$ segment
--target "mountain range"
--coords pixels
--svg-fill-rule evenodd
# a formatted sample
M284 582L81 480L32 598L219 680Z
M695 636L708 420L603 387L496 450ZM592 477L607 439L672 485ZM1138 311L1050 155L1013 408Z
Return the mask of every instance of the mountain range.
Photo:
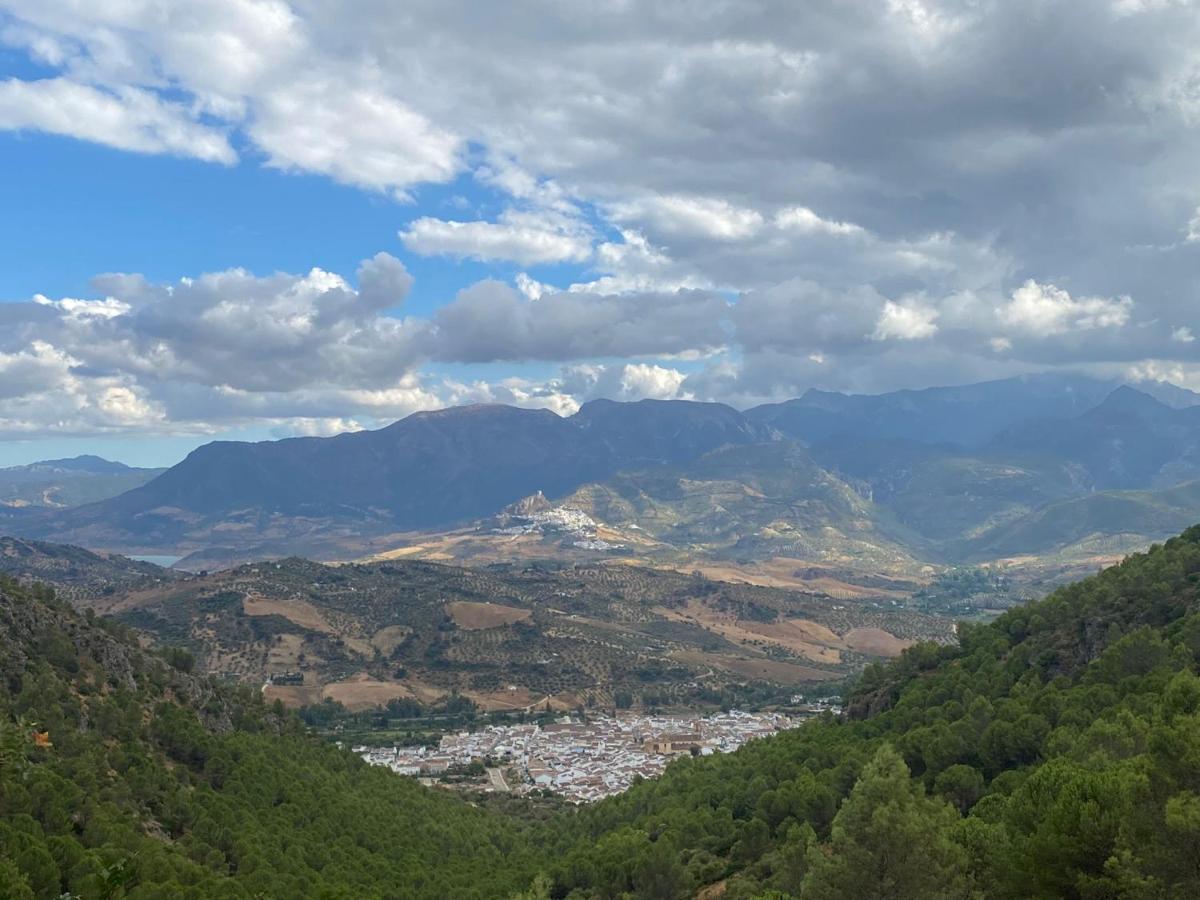
M12 509L29 508L61 508L72 507L107 499L142 485L163 473L164 469L134 468L89 454L73 458L40 461L25 465L0 468L0 506Z
M603 541L542 542L538 553L603 555L615 548L676 567L695 562L783 559L914 573L927 563L969 563L1004 557L1121 551L1166 536L1200 513L1200 490L1179 487L1200 478L1200 395L1163 382L1124 383L1057 374L868 396L811 391L796 399L740 411L720 404L683 401L589 402L572 416L492 404L413 414L381 430L257 443L215 442L199 448L174 467L117 496L65 510L0 511L2 529L21 535L140 554L234 553L237 559L303 554L330 560L442 546L431 536L466 535L498 559L504 552L483 523L508 505L541 491L553 506L584 512L608 537ZM1063 503L1086 504L1087 516L1063 516Z

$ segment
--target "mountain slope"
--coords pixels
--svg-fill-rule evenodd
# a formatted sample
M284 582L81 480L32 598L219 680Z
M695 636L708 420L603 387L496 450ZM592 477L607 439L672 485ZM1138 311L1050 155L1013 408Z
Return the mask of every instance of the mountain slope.
M918 543L883 510L863 498L843 482L820 467L802 447L788 440L771 443L724 447L701 456L685 466L624 471L601 483L586 485L562 500L563 505L579 508L611 526L636 529L678 549L714 558L760 560L779 557L842 563L853 556L863 566L889 571L914 565L905 543Z
M93 456L81 456L76 458L43 461L21 466L0 468L0 505L15 508L35 507L50 508L73 507L110 498L142 485L162 473L163 469L134 468Z
M0 575L6 575L21 581L34 581L52 584L60 595L73 601L92 600L120 593L150 588L179 580L183 574L149 563L137 561L120 556L95 553L82 548L0 536Z
M994 452L1036 459L1052 459L1076 464L1087 476L1088 486L1099 490L1159 487L1200 477L1200 407L1174 408L1132 387L1122 386L1113 391L1104 401L1082 415L1071 418L1029 422L1000 435L990 447Z
M1200 527L986 626L962 626L958 647L917 646L892 664L870 668L849 696L847 718L827 717L725 756L679 759L663 776L589 808L554 814L543 826L502 818L365 765L331 746L318 746L248 692L224 689L186 673L188 657L176 654L174 667L41 593L0 584L0 896L53 897L66 890L83 897L510 897L540 871L547 876L532 896L681 898L703 896L856 900L860 898L1178 898L1200 896L1195 850L1200 841Z
M842 437L829 439L810 448L814 459L857 488L902 523L931 542L941 552L946 552L945 543L968 538L1028 514L1046 505L1085 492L1078 467L1052 459L1028 459L984 453L968 454L948 448L911 441Z
M248 565L210 575L137 582L125 591L111 591L106 560L97 559L93 580L105 588L92 595L75 594L76 601L136 628L149 643L186 648L195 655L197 670L254 685L279 678L265 693L296 706L332 699L356 709L379 707L396 698L434 702L459 695L486 709L514 709L545 701L562 710L585 704L609 707L619 691L650 704L711 705L719 697L731 702L768 691L785 696L792 684L842 679L858 672L868 660L895 653L916 639L951 640L952 622L878 603L833 604L825 595L722 582L629 566L577 566L549 572L545 567L466 569L412 560L332 567L298 558ZM55 577L55 566L14 558L9 571Z
M961 386L899 391L876 395L853 395L811 390L798 399L760 406L746 412L750 420L776 429L786 435L810 443L841 437L908 440L967 448L982 446L1005 430L1032 419L1048 419L1078 415L1098 403L1116 387L1117 383L1077 376L1045 374Z
M114 499L47 518L36 524L18 523L23 533L106 547L198 547L240 540L295 549L306 542L334 541L339 534L357 535L442 526L486 515L539 489L554 497L630 465L680 463L727 443L746 443L770 437L769 432L726 406L678 401L645 401L625 405L597 400L566 420L549 411L497 406L478 406L415 414L379 431L259 443L216 442L200 448L151 483Z
M1200 844L1200 688L1200 527L1149 552L983 626L962 627L960 647L917 647L889 666L870 669L850 695L847 720L827 719L747 746L729 757L680 761L661 778L583 812L560 843L561 859L553 868L556 895L609 896L666 884L656 896L683 897L711 884L714 896L828 898L1176 898L1200 896L1195 850Z
M1166 538L1200 519L1200 482L1193 481L1156 491L1111 491L1092 493L1050 504L1002 526L991 529L954 547L953 553L959 558L988 559L1054 552L1082 542L1120 541L1135 546Z
M529 881L532 865L522 826L364 764L352 755L303 736L296 721L265 708L255 691L219 688L150 656L112 629L82 617L46 596L0 581L0 896L16 900L69 895L84 898L225 897L493 898L507 896Z

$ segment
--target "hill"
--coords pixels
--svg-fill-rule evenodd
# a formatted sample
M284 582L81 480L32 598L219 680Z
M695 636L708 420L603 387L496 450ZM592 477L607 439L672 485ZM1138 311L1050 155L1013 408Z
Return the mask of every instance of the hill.
M977 559L992 559L1032 554L1046 555L1056 552L1070 552L1072 548L1088 543L1093 547L1102 542L1114 545L1114 549L1133 549L1149 541L1162 540L1178 532L1197 519L1200 506L1200 482L1194 481L1155 491L1102 491L1062 500L1037 509L1005 525L988 530L963 543L956 554Z
M534 866L525 827L364 764L350 754L306 737L295 720L263 705L257 690L224 688L188 673L187 655L173 654L171 663L143 651L118 628L72 611L43 590L29 591L5 580L0 588L0 896L14 900L63 897L98 898L223 897L490 898L509 895L528 882Z
M184 575L150 563L137 561L113 554L96 553L82 548L0 536L0 573L24 582L39 582L53 585L60 596L80 603L135 590L146 589L181 579Z
M47 460L20 466L0 468L0 506L15 508L59 508L72 507L107 499L143 485L166 470L160 469L134 468L94 456L87 455L68 459Z
M203 671L256 686L275 679L266 694L296 706L331 699L358 710L401 699L431 704L459 695L486 709L611 707L618 692L628 694L637 705L710 705L790 692L797 684L845 679L871 660L897 653L914 640L951 638L951 622L879 602L834 603L823 595L728 583L628 566L574 566L557 571L538 566L473 570L411 560L335 567L293 558L95 595L81 602L134 628L158 645L187 647Z
M658 886L644 896L681 897L700 890L731 900L754 897L865 898L1187 897L1200 895L1194 851L1200 840L1200 771L1194 750L1200 731L1200 612L1196 585L1200 577L1200 527L1037 603L1010 611L989 625L962 627L958 647L917 646L889 665L870 669L850 693L846 719L827 719L748 746L732 756L675 762L661 778L582 812L560 843L561 860L552 867L555 895L606 896Z
M843 565L852 558L863 568L887 571L918 568L903 543L914 540L884 511L817 464L803 448L788 440L765 444L723 447L702 456L685 466L623 472L606 481L582 487L561 501L562 505L578 508L613 527L633 528L694 558L762 560L781 557Z

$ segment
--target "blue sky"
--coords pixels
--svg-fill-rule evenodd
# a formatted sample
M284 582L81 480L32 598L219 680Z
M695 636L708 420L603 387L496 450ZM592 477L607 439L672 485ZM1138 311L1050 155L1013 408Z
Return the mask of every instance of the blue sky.
M695 4L687 14L642 1L575 9L537 0L494 8L466 0L358 1L351 16L334 0L162 0L83 5L74 0L0 0L0 459L0 465L89 451L136 464L169 464L208 439L266 439L380 426L417 410L484 401L543 407L567 415L594 397L696 399L743 407L798 395L810 387L872 392L1063 369L1200 386L1200 230L1198 4L1095 0L979 4L950 0L886 0L864 4Z
M0 302L26 301L36 293L54 297L90 297L92 276L109 271L138 272L155 281L173 281L184 275L241 267L262 275L278 271L303 272L315 266L335 272L352 272L359 261L383 249L401 258L416 280L403 311L426 316L459 290L483 278L513 279L520 266L425 257L405 252L396 235L405 223L422 215L460 216L464 210L485 214L500 204L494 194L464 175L451 184L423 186L411 202L339 184L324 177L267 169L250 160L228 167L169 156L132 154L64 137L26 132L0 133L0 170L21 175L0 181L0 206L20 214L0 217ZM81 437L0 442L0 466L92 452L135 465L167 466L212 437L190 437ZM249 425L221 431L222 439L271 439L271 425ZM536 267L539 277L569 282L585 277L581 266ZM492 367L478 367L480 376L493 375ZM545 373L545 365L530 370Z

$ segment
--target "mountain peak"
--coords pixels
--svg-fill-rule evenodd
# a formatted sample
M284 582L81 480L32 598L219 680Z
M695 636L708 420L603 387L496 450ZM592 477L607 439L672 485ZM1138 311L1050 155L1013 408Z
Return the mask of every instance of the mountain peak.
M122 463L108 460L95 455L85 454L76 457L38 461L30 464L27 468L40 468L84 472L94 474L110 474L131 471L130 467Z
M1149 394L1127 384L1118 386L1087 415L1102 415L1110 413L1145 415L1159 415L1172 412L1172 408Z

